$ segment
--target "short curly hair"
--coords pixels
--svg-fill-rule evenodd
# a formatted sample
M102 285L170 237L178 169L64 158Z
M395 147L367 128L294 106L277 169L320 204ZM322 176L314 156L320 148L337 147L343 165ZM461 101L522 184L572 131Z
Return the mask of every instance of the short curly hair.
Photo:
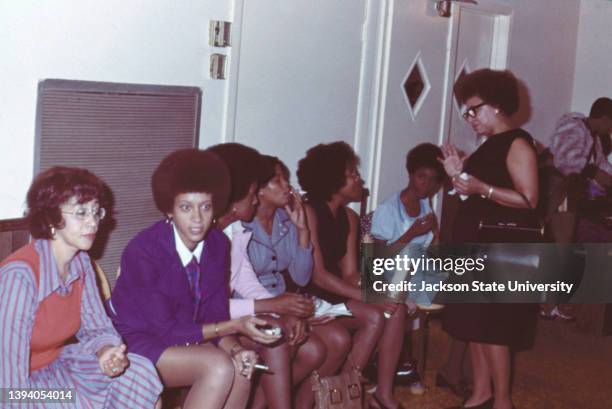
M299 161L298 166L297 175L299 183L310 199L323 201L327 201L331 199L333 194L339 191L346 184L346 170L351 166L355 166L359 165L359 158L356 154L351 146L344 142L339 141L334 143L316 145L307 151L306 156Z
M420 168L426 167L434 169L437 175L438 181L443 181L446 175L446 173L443 166L437 158L444 158L441 149L436 145L429 143L423 143L414 147L407 153L405 165L408 173L412 174Z
M226 164L215 154L207 150L200 150L193 148L176 150L164 158L153 173L151 180L152 191L155 204L162 213L167 214L172 211L176 197L183 193L208 193L212 195L213 207L215 217L223 213L227 207L229 192L230 177Z
M239 143L226 143L213 146L208 149L219 156L225 163L229 170L231 181L231 186L229 198L229 204L234 203L244 199L247 195L251 186L256 183L258 187L262 185L274 175L274 169L263 165L262 160L262 155L255 149Z
M87 169L57 166L42 172L35 177L27 193L27 206L26 219L31 235L38 239L52 239L52 228L64 228L64 221L60 207L72 197L76 197L79 204L85 203L97 199L101 207L106 207L109 199L106 193L110 191L101 179Z
M518 82L513 73L508 70L494 70L485 68L474 71L460 78L455 84L454 89L455 94L460 103L464 104L471 97L478 96L486 103L497 108L506 115L510 116L517 112L519 107L519 101Z

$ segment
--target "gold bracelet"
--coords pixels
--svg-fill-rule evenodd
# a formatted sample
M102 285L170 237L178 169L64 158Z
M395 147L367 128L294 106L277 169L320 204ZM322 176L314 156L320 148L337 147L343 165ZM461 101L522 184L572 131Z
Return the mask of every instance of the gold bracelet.
M490 186L488 190L487 200L488 199L490 201L494 191L494 187L492 186Z
M215 337L219 337L220 336L218 326L218 322L215 322L214 325L214 331Z

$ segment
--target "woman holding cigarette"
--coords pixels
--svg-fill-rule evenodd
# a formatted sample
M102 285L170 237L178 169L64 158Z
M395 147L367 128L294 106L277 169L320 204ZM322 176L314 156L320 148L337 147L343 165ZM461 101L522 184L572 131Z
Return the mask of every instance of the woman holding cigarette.
M260 283L273 295L281 295L293 290L298 292L310 282L313 268L312 247L303 203L300 195L292 189L289 183L289 171L285 164L277 158L263 155L263 162L265 167L274 171L258 192L259 203L255 217L251 222L242 222L243 229L241 234L251 236L248 248L249 259ZM306 330L311 329L305 342L300 345L293 345L292 349L293 385L300 385L293 400L296 408L311 408L314 399L310 382L305 378L316 369L320 376L334 375L341 366L350 347L350 338L343 327L329 317L307 318ZM291 316L292 321L300 318Z

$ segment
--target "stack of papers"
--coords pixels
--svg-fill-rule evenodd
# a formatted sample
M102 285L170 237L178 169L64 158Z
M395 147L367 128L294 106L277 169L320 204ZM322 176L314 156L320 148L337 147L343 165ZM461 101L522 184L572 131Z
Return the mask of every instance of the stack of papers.
M346 304L342 303L332 305L332 304L324 300L319 298L315 298L315 310L314 317L329 316L335 316L333 317L342 316L353 316L352 312L347 308Z

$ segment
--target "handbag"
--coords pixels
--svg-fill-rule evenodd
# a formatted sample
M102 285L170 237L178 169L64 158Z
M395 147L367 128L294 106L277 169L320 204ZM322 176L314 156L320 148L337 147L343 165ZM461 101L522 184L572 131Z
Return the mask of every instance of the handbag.
M478 225L478 238L480 242L495 243L539 243L544 241L545 230L544 225L539 219L537 214L524 194L518 192L530 209L511 209L503 207L496 207L485 217L481 218Z
M349 371L333 376L321 377L316 370L311 375L312 390L315 397L315 409L363 409L363 391L361 383L361 372L356 366L352 366Z

